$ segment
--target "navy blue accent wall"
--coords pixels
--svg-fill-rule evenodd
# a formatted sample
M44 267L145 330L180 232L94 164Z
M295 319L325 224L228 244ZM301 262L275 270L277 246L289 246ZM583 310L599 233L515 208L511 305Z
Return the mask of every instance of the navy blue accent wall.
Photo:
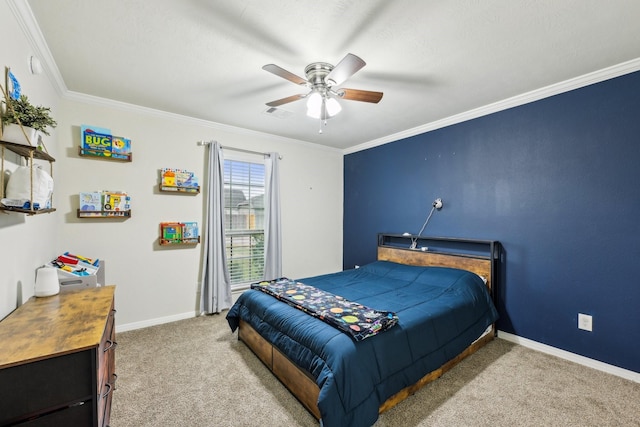
M423 235L499 240L505 249L504 286L499 291L500 330L640 373L640 71L539 101L345 156L344 163L344 269L376 259L376 233L418 233L436 197L443 198L444 208L434 213ZM593 333L577 329L578 312L593 315Z

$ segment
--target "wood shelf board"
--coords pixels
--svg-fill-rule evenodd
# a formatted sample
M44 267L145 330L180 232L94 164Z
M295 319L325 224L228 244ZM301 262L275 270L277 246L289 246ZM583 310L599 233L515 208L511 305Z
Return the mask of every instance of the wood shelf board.
M131 210L121 211L83 211L77 208L77 217L80 218L131 218Z
M176 193L191 194L199 194L200 192L200 187L187 187L171 186L159 184L159 190L162 192Z
M29 215L35 215L53 212L57 210L55 208L41 209L35 210L19 208L0 206L0 210L4 211L11 212L21 213Z
M82 157L101 159L111 161L128 162L132 162L132 154L125 155L119 154L115 154L115 158L113 154L108 156L102 155L103 151L86 149L79 147L79 155ZM117 156L127 156L125 157L119 157Z
M7 149L25 158L30 158L32 154L34 159L46 160L52 162L56 160L47 153L33 146L20 144L4 141L0 141L0 145L4 146Z
M160 245L166 246L173 245L195 245L200 243L200 237L195 238L179 239L175 240L163 239L161 237L160 241Z

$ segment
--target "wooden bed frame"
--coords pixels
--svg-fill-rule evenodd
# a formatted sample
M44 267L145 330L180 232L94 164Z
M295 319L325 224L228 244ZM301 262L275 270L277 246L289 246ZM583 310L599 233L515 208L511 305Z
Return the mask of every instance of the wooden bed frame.
M321 415L317 405L319 393L319 388L310 374L290 360L276 347L267 341L250 325L244 321L240 319L238 335L238 339L244 342L304 406L316 419L320 420ZM378 260L390 261L409 265L450 267L471 271L486 279L488 288L494 291L496 275L495 269L496 257L493 241L469 241L457 239L452 239L458 242L490 243L490 256L486 257L474 255L454 254L414 250L400 247L386 246L381 242L378 247ZM478 350L494 338L496 330L494 324L485 333L460 354L437 369L427 374L416 383L405 388L391 397L380 406L379 413L383 413L414 393L425 385L437 379L465 358ZM444 238L436 238L436 240L453 240Z

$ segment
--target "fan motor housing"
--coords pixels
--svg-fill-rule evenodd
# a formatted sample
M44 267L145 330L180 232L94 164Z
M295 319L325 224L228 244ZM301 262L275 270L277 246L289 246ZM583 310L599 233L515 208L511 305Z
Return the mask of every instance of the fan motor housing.
M322 62L316 62L308 65L305 69L305 74L310 85L314 88L323 87L331 86L325 81L325 77L333 70L334 66L328 63Z

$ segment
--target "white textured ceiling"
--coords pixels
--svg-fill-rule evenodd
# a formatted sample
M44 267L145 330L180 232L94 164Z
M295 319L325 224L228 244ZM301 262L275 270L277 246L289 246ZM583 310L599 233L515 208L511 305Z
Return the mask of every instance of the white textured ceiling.
M332 1L280 0L27 0L67 90L220 123L342 149L362 145L550 85L640 58L640 0L561 0L352 0ZM306 117L304 100L280 106L286 117L265 114L266 102L307 91L260 68L272 62L303 78L305 65L319 61L335 64L349 52L362 57L368 64L341 86L385 92L379 104L342 100L343 112L329 121L322 134L318 134L319 121Z

